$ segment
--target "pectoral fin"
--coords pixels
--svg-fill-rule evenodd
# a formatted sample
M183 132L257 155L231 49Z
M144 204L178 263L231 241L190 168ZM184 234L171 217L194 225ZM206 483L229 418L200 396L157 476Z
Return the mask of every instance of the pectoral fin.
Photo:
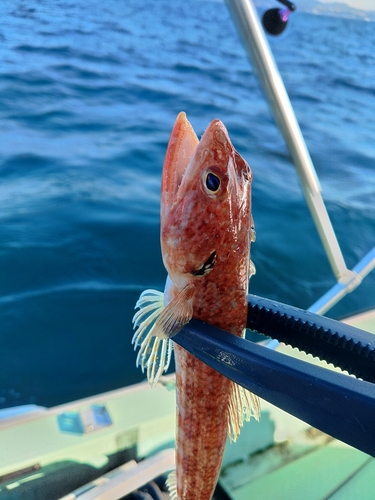
M136 365L141 366L142 372L146 369L148 381L153 388L156 385L161 374L168 369L170 362L173 345L170 339L176 333L191 319L193 310L192 303L194 289L194 285L188 285L165 307L163 293L155 290L147 290L142 293L136 305L140 310L134 315L133 320L134 328L137 329L133 337L132 342L136 348L140 346L136 361Z
M144 290L135 306L140 310L133 316L133 323L136 330L132 340L135 349L140 346L136 361L136 366L141 366L142 372L147 368L147 379L153 388L157 383L161 374L168 369L170 362L173 345L169 339L161 340L153 335L153 330L156 322L164 307L163 293L155 290Z
M193 284L188 284L168 304L162 311L155 324L153 334L161 339L170 338L181 330L185 324L189 322L192 317L193 311L193 299L195 288Z

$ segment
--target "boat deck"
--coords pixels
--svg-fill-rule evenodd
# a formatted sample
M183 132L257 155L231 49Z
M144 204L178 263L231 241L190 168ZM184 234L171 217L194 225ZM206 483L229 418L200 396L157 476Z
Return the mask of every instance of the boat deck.
M294 422L289 415L281 416L280 411L264 403L263 407L261 427L277 422L279 427L287 425L290 433L291 428L300 428L299 432L288 438L282 435L262 451L244 457L245 450L232 450L231 455L242 456L241 460L223 467L220 479L220 484L232 500L247 500L251 498L260 498L266 500L321 500L326 499L341 500L355 498L367 500L374 499L375 483L375 459L310 427L304 427L300 421ZM257 423L255 422L244 428L246 435L260 432L256 428ZM241 436L238 443L230 446L246 447L246 436Z

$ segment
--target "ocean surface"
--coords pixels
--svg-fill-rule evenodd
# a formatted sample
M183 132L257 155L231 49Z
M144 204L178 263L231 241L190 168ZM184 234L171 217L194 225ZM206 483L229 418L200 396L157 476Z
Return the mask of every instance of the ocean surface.
M218 117L226 124L234 145L253 167L253 212L258 237L251 251L258 272L251 281L250 292L306 309L334 284L334 278L311 219L284 141L273 119L224 2L191 0L70 1L4 0L0 8L0 408L29 403L49 406L127 385L145 378L135 366L135 354L130 344L135 301L144 288L163 288L166 276L159 249L159 196L162 164L171 129L178 111L185 110L199 136L212 119ZM326 205L348 266L353 267L375 244L375 23L295 12L283 36L269 40L319 176ZM335 317L375 305L375 273L329 313Z

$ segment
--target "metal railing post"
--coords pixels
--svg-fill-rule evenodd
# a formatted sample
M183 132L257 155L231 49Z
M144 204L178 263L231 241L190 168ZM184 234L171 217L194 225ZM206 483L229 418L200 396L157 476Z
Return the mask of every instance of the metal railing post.
M347 284L356 280L356 275L347 268L338 242L323 200L321 194L321 189L316 173L288 96L257 15L256 11L251 0L226 0L229 8L242 38L248 54L257 72L259 79L274 115L276 121L283 134L297 170L308 207L311 213L319 235L336 279L342 283Z

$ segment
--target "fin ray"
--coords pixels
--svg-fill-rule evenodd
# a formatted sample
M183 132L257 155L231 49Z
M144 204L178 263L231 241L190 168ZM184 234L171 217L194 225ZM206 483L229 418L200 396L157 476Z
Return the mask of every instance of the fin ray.
M231 442L235 442L240 434L240 431L245 421L249 421L252 416L258 421L260 417L260 401L258 397L246 389L233 382L230 396L229 405L228 431L228 435Z
M250 278L254 275L256 274L256 268L253 261L250 258L249 273L249 278Z
M164 293L154 290L144 290L138 300L135 307L140 309L135 314L133 318L133 325L136 330L133 336L132 341L134 348L140 347L136 360L136 366L140 366L143 372L146 370L148 380L151 386L155 387L162 373L168 369L170 363L173 346L171 340L168 338L161 339L156 336L154 332L157 321L164 309Z
M166 483L170 497L171 500L178 500L177 497L177 489L176 472L174 469L173 471L169 473Z
M173 346L172 341L169 339L180 330L191 318L193 312L192 301L195 289L194 285L188 283L165 307L164 302L164 294L155 290L145 290L141 295L136 304L139 309L135 314L133 318L133 325L136 330L132 339L135 348L140 347L136 359L136 366L141 366L142 372L146 371L148 381L153 388L156 385L162 373L168 369L170 363Z
M161 308L157 308L159 309L154 310L146 319L139 323L135 323L135 324L134 328L138 328L135 333L132 340L132 343L134 343L134 349L136 349L140 344L139 340L140 341L142 337L144 332L146 331L149 326L156 322L157 319L160 314L161 310Z

